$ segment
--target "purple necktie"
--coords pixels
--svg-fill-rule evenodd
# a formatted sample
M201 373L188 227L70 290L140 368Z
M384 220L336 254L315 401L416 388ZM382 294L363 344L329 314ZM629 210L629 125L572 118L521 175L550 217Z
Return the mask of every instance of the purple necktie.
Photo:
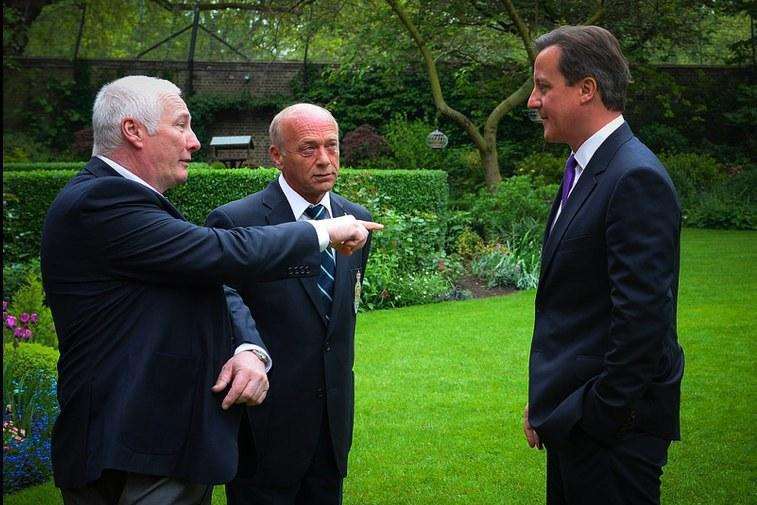
M564 208L575 178L575 171L577 163L573 154L571 154L566 162L562 189L561 204L563 208Z

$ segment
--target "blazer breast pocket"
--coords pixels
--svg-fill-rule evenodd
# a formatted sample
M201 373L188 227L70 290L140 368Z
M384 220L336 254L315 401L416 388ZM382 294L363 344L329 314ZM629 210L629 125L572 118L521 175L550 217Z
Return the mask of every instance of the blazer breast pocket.
M557 253L565 253L569 252L590 250L599 248L600 245L594 236L588 235L579 236L563 239L557 249Z

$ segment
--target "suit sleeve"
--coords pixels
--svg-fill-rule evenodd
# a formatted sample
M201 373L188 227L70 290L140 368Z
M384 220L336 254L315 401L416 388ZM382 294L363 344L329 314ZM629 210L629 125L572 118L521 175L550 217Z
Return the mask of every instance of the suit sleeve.
M205 285L225 283L232 285L252 280L271 279L305 276L310 272L317 272L320 258L317 236L313 227L305 223L289 223L275 226L223 229L202 227L174 217L161 207L157 196L146 191L135 191L129 181L113 178L106 183L95 185L85 192L76 208L80 221L87 229L91 244L116 275L145 282L178 285Z
M224 292L231 319L234 341L236 347L244 343L249 343L257 345L267 350L257 329L257 327L249 309L237 291L229 286L224 286ZM205 224L210 227L227 229L234 226L228 215L219 209L215 209L208 217Z
M612 311L609 333L610 343L609 350L604 356L604 371L587 390L583 402L581 425L585 431L601 439L611 439L626 425L633 422L634 404L644 393L652 380L659 359L663 352L664 338L675 323L675 271L677 262L680 227L680 209L673 189L660 172L649 168L638 168L630 171L619 180L609 203L606 220L607 267L609 276Z

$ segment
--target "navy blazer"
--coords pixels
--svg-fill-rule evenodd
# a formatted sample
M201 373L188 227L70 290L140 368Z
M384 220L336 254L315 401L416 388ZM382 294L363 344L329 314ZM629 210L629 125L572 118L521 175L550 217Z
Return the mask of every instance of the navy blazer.
M679 439L680 384L683 372L683 352L677 342L676 323L681 215L675 189L665 169L652 152L637 139L625 123L601 144L579 179L550 234L550 227L560 203L560 189L551 209L544 240L540 277L535 304L535 324L529 363L529 420L546 444L564 444L576 425L596 439L610 444L629 431L640 431L668 439Z
M58 394L61 411L53 430L52 453L55 482L58 487L79 487L97 479L105 468L176 478L198 483L221 483L231 480L237 469L237 437L241 407L223 411L220 404L225 392L214 396L210 390L221 369L241 340L234 340L222 284L242 281L315 275L321 262L316 231L306 222L275 227L221 230L191 225L163 196L136 182L123 178L99 158L95 158L59 192L49 210L43 227L41 261L44 286L58 335L60 352Z
M273 366L269 373L270 388L266 399L261 405L247 409L253 441L240 446L239 475L257 474L273 485L289 485L302 478L311 462L319 436L324 407L327 411L331 438L339 471L346 476L348 455L352 439L354 403L354 376L355 286L363 281L370 248L370 241L364 248L350 256L338 255L336 265L334 299L329 322L326 318L316 278L282 280L273 282L247 282L238 292L249 309L273 361ZM294 221L294 214L277 180L260 192L219 207L208 217L207 224L220 227L274 225ZM367 210L331 192L332 217L350 214L363 221L372 219ZM254 332L245 310L232 310L240 305L232 292L229 301L235 321L235 332Z

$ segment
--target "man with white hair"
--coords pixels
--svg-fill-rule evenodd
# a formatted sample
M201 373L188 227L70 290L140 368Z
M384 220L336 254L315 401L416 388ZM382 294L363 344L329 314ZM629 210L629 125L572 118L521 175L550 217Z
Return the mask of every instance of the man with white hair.
M212 485L230 480L236 474L237 454L236 438L241 410L232 404L260 404L267 394L266 355L256 340L233 335L222 285L317 275L322 252L332 243L348 254L362 247L375 223L363 223L350 217L318 223L293 223L263 228L214 229L189 224L161 193L187 180L190 158L201 146L191 128L191 117L177 87L168 81L142 76L126 76L101 88L93 108L94 149L92 161L62 189L49 209L43 229L41 258L44 285L58 334L60 350L58 392L60 411L52 436L53 476L66 504L210 504Z
M243 284L237 294L230 291L228 297L236 334L261 336L274 362L269 374L270 397L263 406L248 408L240 428L239 446L240 458L238 474L226 487L229 505L335 505L341 503L343 479L347 472L347 461L352 439L354 404L354 331L369 249L368 245L352 256L340 255L329 249L322 253L319 276L262 283L252 280ZM328 110L311 104L296 104L282 110L273 120L270 127L270 156L282 174L264 190L220 207L209 216L207 225L227 228L319 220L332 216L355 215L358 219L371 220L367 210L331 192L339 171L339 138L338 125Z

